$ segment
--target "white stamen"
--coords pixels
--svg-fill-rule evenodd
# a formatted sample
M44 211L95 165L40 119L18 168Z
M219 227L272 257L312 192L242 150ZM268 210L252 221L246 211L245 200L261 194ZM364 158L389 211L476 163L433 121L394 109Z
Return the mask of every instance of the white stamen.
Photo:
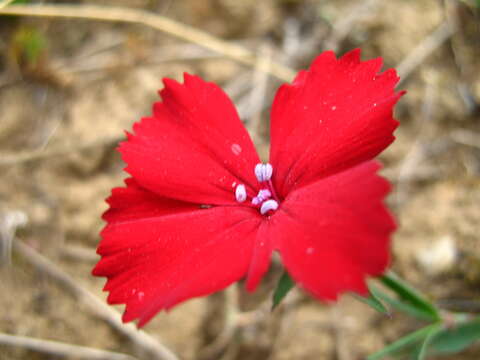
M272 210L273 211L277 210L278 206L278 202L274 200L270 199L262 203L260 210L261 214L263 215Z
M266 200L270 198L272 194L271 194L270 190L266 189L261 189L263 190L260 190L257 196L261 198L262 200Z
M261 204L264 201L270 198L272 194L271 194L270 190L266 189L263 189L258 192L257 196L252 199L251 203L256 206L257 205Z
M245 185L241 184L238 184L235 190L235 197L238 203L239 202L243 202L246 200L247 196Z
M273 169L272 165L268 163L264 164L259 163L255 167L255 174L258 181L261 182L269 181L272 177Z
M257 196L253 198L251 202L252 204L256 206L260 204L263 201Z

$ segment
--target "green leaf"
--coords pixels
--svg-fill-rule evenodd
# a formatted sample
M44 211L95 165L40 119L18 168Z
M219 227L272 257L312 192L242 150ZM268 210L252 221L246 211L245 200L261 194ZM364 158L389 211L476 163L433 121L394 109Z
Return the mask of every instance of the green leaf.
M403 302L388 295L374 286L370 286L370 290L374 292L376 297L382 301L388 304L395 309L405 313L418 319L429 321L433 320L430 312L426 312L422 309L420 309L408 303Z
M31 65L35 66L46 48L46 39L39 30L33 27L29 27L23 26L18 29L14 35L13 41L14 46L24 59Z
M377 352L367 357L367 360L378 360L384 358L385 356L389 356L397 354L409 347L417 344L426 339L429 335L431 331L436 329L439 325L439 323L435 323L427 326L409 334L401 338Z
M393 272L389 271L380 278L383 284L398 295L399 298L407 305L410 311L412 308L417 309L413 312L427 320L436 321L441 319L439 312L434 305L430 303L427 299L416 290L402 280L396 275ZM404 306L405 312L408 308Z
M416 360L425 360L428 353L428 351L429 347L435 338L441 331L443 327L442 323L437 323L435 327L432 329L430 331L418 349L418 350L414 355L413 359Z
M476 341L480 339L480 318L474 318L476 319L454 326L456 327L444 329L437 334L430 345L430 352L436 354L453 354L462 351Z
M277 306L278 306L283 299L288 293L295 285L295 283L288 273L285 270L281 277L273 294L272 312Z
M376 295L375 289L370 289L370 293L368 297L364 297L354 293L353 296L358 300L368 305L375 310L379 312L388 316L391 316L390 312Z

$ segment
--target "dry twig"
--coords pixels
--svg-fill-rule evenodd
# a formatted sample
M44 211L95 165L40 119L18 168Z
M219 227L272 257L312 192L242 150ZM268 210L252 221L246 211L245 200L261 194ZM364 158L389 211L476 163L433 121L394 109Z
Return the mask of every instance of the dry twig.
M211 359L218 358L221 353L227 348L235 334L236 334L239 328L238 318L239 314L238 295L238 284L234 284L228 288L225 293L225 317L222 330L212 343L209 344L200 351L198 358L201 359Z
M367 0L361 2L355 3L347 14L342 14L337 21L333 24L332 33L324 42L324 48L330 50L337 51L344 39L349 35L356 24L367 17L373 17L381 2L378 0Z
M27 218L26 214L20 211L8 211L4 213L0 213L0 266L7 265L11 264L11 254L12 244L17 228L23 226L27 223Z
M426 86L423 107L421 116L419 118L420 122L420 128L410 150L404 158L402 162L399 166L399 170L396 185L396 199L397 205L401 205L406 200L412 175L420 166L425 157L425 149L423 145L424 135L428 124L434 116L435 104L437 98L436 93L436 84L432 82L426 83Z
M44 353L58 357L70 357L78 359L97 360L134 360L135 358L126 354L124 354L81 346L46 340L0 333L0 344L10 346L24 348L37 352Z
M64 272L57 266L35 250L19 241L15 240L13 244L15 250L19 253L32 265L39 270L46 274L74 295L78 301L82 303L87 307L98 317L103 320L116 330L128 338L142 349L149 353L153 359L162 360L178 360L177 356L170 350L142 330L136 329L132 323L127 325L122 323L120 314L101 300L84 288L80 286L77 282Z
M192 27L177 22L166 17L142 10L118 7L109 7L93 5L13 5L0 9L0 15L17 15L24 16L76 18L95 20L141 24L169 34L183 40L195 43L203 47L223 55L246 65L255 66L258 56L245 48L219 39L209 34ZM269 65L260 65L261 70L266 72L285 81L291 81L295 74L293 70L278 63L272 63Z
M69 259L73 259L87 263L94 264L98 261L98 255L96 254L94 249L83 246L71 245L61 247L61 255Z
M480 149L480 134L477 134L471 131L466 130L462 129L458 129L451 132L450 136L455 142Z
M250 70L246 70L239 73L236 77L231 80L224 86L223 85L223 89L236 103L236 98L237 98L249 90L251 86Z
M33 161L43 160L52 157L65 155L71 152L79 151L95 147L112 146L124 139L124 135L120 136L112 136L101 139L83 143L71 145L63 145L42 150L37 150L15 154L1 155L0 158L0 166L5 165L16 165Z
M335 347L336 360L352 360L353 357L350 351L350 347L346 338L345 330L345 321L344 316L339 308L338 304L330 308L330 314Z
M413 72L418 66L424 62L426 58L438 48L453 35L454 29L445 21L433 32L422 40L422 42L415 47L396 67L397 70L401 79L398 85L405 81Z
M263 55L256 64L255 71L253 74L253 86L250 92L248 104L249 114L243 114L243 118L250 118L249 129L253 139L254 143L258 144L262 141L261 132L262 118L261 114L266 102L268 79L265 72L261 71L262 66L268 68L270 65L270 61L272 57L272 49L267 45L261 48ZM264 65L263 61L267 61Z

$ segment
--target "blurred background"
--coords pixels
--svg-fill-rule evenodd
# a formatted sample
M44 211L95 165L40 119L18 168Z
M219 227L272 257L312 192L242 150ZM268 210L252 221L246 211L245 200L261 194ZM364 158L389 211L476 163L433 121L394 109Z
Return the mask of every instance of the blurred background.
M120 325L114 307L105 306L104 280L89 275L97 259L95 250L103 224L100 217L111 188L122 184L124 166L114 148L126 129L150 111L163 77L181 78L183 72L195 73L222 86L231 95L263 158L268 158L268 121L270 105L279 84L291 79L291 70L305 68L322 50L333 49L339 54L361 46L363 59L382 56L386 67L396 67L402 78L399 88L409 91L395 108L400 124L396 142L382 155L384 174L396 185L388 201L400 224L393 243L393 269L445 310L480 313L480 3L475 0L201 0L161 0L75 1L68 4L83 6L84 19L49 17L48 9L32 18L30 5L46 5L43 1L13 1L21 15L4 14L12 6L0 1L0 309L0 359L133 359L297 359L358 360L419 327L422 323L399 313L387 318L347 295L335 306L324 306L295 289L275 312L270 313L270 294L281 272L275 265L255 295L246 297L241 283L211 297L188 301L167 314L159 314L140 332ZM475 345L447 359L479 360L480 346ZM63 7L63 15L80 15L78 8Z

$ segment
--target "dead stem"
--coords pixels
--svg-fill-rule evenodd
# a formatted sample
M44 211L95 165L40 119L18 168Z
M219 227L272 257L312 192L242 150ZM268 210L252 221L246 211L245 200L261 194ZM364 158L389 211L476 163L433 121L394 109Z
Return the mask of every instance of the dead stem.
M441 25L438 26L436 30L422 40L396 67L396 68L400 77L399 85L405 81L413 72L416 68L424 62L428 56L438 48L454 34L454 30L445 20Z
M450 133L450 137L456 142L460 144L480 149L480 135L471 131L463 129L459 129L455 130Z
M158 341L143 331L138 329L132 324L123 324L119 313L86 289L79 285L77 281L72 278L56 265L32 248L15 239L13 247L21 256L37 269L47 275L58 283L92 311L93 314L104 321L120 333L127 337L138 346L150 354L152 359L163 360L178 360L178 358L173 352Z
M223 327L218 336L209 344L200 351L198 358L201 359L214 359L219 357L221 353L226 350L239 328L238 317L239 316L238 293L238 284L234 284L228 288L225 293L225 317Z
M324 49L329 50L337 51L346 37L352 33L352 29L362 20L373 17L378 9L380 4L380 0L366 0L366 1L355 3L354 4L345 15L339 17L339 20L332 25L332 31L329 37L324 42Z
M59 342L28 337L12 335L0 333L0 344L10 346L27 349L33 351L47 354L58 357L70 357L78 359L97 360L133 360L137 359L129 355L86 347Z
M253 85L249 97L248 105L249 113L247 117L250 119L248 126L253 140L257 146L265 140L261 135L263 130L262 127L262 111L265 106L268 87L268 77L266 72L262 71L262 66L268 69L271 63L272 55L272 50L269 45L265 45L260 48L261 57L259 57L253 75Z
M17 165L34 161L44 160L45 159L56 156L62 156L72 152L98 147L105 147L112 146L124 139L124 136L112 136L97 140L73 145L61 145L56 147L52 147L44 150L37 150L15 154L1 154L0 159L0 166Z
M415 173L417 169L421 168L420 164L425 158L425 147L423 146L425 142L425 134L428 130L431 123L435 116L435 106L437 99L437 89L436 78L432 78L434 79L426 84L424 100L422 112L418 118L419 126L416 132L415 140L410 149L399 166L399 170L396 182L396 190L395 194L396 206L401 206L407 200L413 173Z
M13 5L0 9L0 15L18 15L22 16L76 18L95 20L141 24L169 34L183 40L194 43L244 64L253 67L257 64L259 56L244 47L221 40L207 33L190 26L182 24L166 17L149 12L130 8L98 6L94 5ZM284 81L291 81L295 73L292 69L277 63L271 63L264 61L259 66L260 69Z
M67 246L62 246L61 251L61 255L68 259L72 259L78 261L86 263L93 264L97 263L99 258L94 249L88 247L75 245L65 245Z

